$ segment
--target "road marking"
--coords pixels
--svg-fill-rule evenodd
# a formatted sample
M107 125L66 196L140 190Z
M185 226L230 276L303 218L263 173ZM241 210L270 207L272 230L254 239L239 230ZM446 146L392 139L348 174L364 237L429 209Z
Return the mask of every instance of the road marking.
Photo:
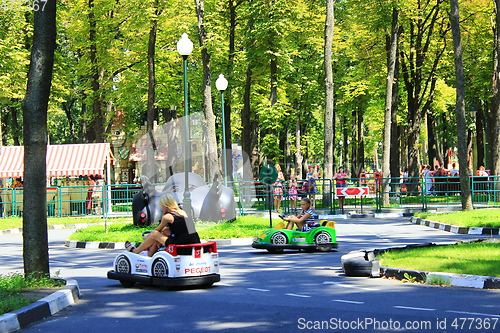
M268 292L271 291L266 289L252 288L247 288L247 290L257 291L264 292Z
M340 287L356 289L371 291L376 291L379 289L372 288L368 288L355 286L338 282L326 281L322 283L324 284L322 285L335 285Z
M300 297L305 298L309 298L312 297L308 295L304 295L294 294L288 293L285 295L289 296Z
M500 318L500 315L488 314L480 313L468 312L458 311L448 310L445 312L452 313L461 314L472 315L485 316L492 317L496 317Z
M223 283L217 283L217 287L218 286L233 287L234 285Z
M364 304L364 302L356 301L340 300L331 300L334 302L348 303L351 304Z
M437 309L423 308L412 307L400 306L394 306L394 308L405 309L410 310L427 311L434 311Z

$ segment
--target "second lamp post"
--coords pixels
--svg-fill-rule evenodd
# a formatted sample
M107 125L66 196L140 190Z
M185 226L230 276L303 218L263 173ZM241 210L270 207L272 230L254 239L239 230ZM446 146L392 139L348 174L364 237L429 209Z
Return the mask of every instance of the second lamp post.
M224 102L224 91L227 89L228 83L227 79L225 78L223 74L220 74L218 78L215 83L216 84L216 88L221 92L221 100L222 116L223 138L223 146L222 151L223 155L224 171L224 184L227 188L227 163L226 159L227 153L226 149L225 126Z
M193 44L186 33L183 33L180 40L177 43L177 50L179 54L183 57L184 73L184 106L185 128L185 140L184 163L185 179L183 205L183 210L187 213L189 217L192 217L191 205L191 201L189 189L189 170L188 168L190 155L189 129L188 108L187 85L187 58L191 53L193 49Z

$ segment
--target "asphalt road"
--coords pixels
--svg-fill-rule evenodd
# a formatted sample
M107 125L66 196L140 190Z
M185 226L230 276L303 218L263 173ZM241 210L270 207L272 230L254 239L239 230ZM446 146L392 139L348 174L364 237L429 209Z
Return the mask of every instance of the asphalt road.
M113 259L121 250L96 250L65 248L62 243L73 230L49 231L51 272L65 278L72 278L78 281L83 297L76 304L45 320L29 326L22 332L173 332L212 331L291 332L300 331L343 332L402 331L425 332L500 332L500 290L481 290L412 284L391 280L347 277L342 274L340 256L352 250L427 242L450 241L479 238L471 235L458 235L408 223L408 218L388 219L350 219L337 221L339 251L330 253L310 253L290 251L277 255L254 249L249 246L219 246L221 282L208 289L171 291L141 286L123 288L118 281L106 279L106 272L111 269ZM1 261L0 274L22 270L22 235L0 236Z

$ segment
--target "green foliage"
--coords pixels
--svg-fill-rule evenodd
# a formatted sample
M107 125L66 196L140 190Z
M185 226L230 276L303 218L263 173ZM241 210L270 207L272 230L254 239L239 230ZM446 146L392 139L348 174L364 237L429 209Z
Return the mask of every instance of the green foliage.
M201 239L221 239L236 238L255 237L259 235L269 228L269 220L251 216L242 216L237 218L235 222L216 223L212 223L197 221L195 225ZM144 228L128 224L117 224L109 225L107 235L103 226L92 226L78 230L69 237L70 240L97 242L122 242L129 241L138 243L142 241L142 233L147 230L152 230L157 226L151 226ZM279 221L274 219L273 224L276 225Z
M180 114L182 99L182 61L176 50L176 43L182 33L187 32L194 43L194 49L188 60L188 75L191 110L202 110L203 71L198 36L197 19L193 1L158 0L158 13L154 13L154 0L118 3L110 0L92 0L93 8L89 7L89 1L58 2L58 45L56 51L48 119L51 144L83 142L95 116L92 112L92 101L99 101L104 118L105 139L109 139L110 127L118 109L123 113L122 126L129 139L145 121L148 89L147 48L152 19L158 22L155 54L156 98L155 106L160 124L176 114L169 115L170 105L176 105ZM285 155L283 148L295 140L295 121L300 118L301 132L301 151L311 163L321 163L323 158L325 89L323 60L325 9L323 2L305 0L243 1L204 0L204 25L208 36L205 46L211 57L212 84L221 72L230 80L226 98L231 104L231 141L236 142L249 125L241 123L240 114L244 104L246 73L251 69L251 84L249 100L253 123L258 129L257 140L261 157L283 162ZM419 1L397 0L383 0L369 3L359 0L337 0L335 4L334 62L336 155L340 158L338 141L349 139L350 150L358 145L356 134L356 113L363 112L366 158L374 157L375 144L382 141L386 69L386 37L390 29L392 8L399 8L401 31L400 52L408 58L418 50L411 42L411 26L420 16L428 14L436 2L430 2L423 12L418 9ZM19 125L22 121L20 102L24 96L33 28L33 12L15 9L0 11L0 108L2 112L2 134L4 143L11 145L16 137L22 141L21 128L12 127L12 115L17 109ZM493 2L485 0L472 0L461 4L461 24L467 92L466 109L485 110L490 98L494 40L491 26ZM427 79L434 68L437 85L429 111L435 118L437 135L441 142L453 147L456 141L454 102L454 69L451 36L448 31L447 2L442 2L438 22L431 36L426 60L421 64L414 64ZM414 94L400 75L398 125L408 126L408 102ZM277 103L271 106L271 62L276 64ZM231 27L230 3L234 8L234 53L229 54L229 35ZM214 112L220 122L219 92L213 89ZM429 98L428 81L421 88L423 102ZM91 80L93 74L97 74L98 91L94 92ZM475 131L474 120L468 115L468 128ZM432 61L441 49L444 53L437 64ZM92 63L90 50L95 47L96 58ZM422 128L422 140L426 140L427 132ZM90 40L91 30L95 30L95 40ZM291 144L292 156L296 151L295 145Z
M84 223L87 224L100 223L104 223L103 219L99 217L65 217L61 218L57 217L47 217L47 225L65 225L80 224ZM3 230L15 228L23 228L23 219L18 217L11 217L9 218L0 218L0 230ZM132 218L110 218L107 223L115 223L130 222Z
M493 208L488 209L477 209L470 211L466 211L441 214L436 214L424 212L416 213L415 216L424 219L464 227L487 227L500 228L500 210Z
M14 273L6 275L0 275L0 315L15 310L32 303L36 300L30 299L20 293L24 291L36 291L37 289L46 288L61 287L65 284L64 280L56 279L52 279L49 277L35 278L32 276L25 277L18 273Z
M385 252L379 256L380 261L382 266L387 266L396 268L436 272L442 272L500 277L500 242L494 242L468 243L446 246L437 246L400 251L393 251Z

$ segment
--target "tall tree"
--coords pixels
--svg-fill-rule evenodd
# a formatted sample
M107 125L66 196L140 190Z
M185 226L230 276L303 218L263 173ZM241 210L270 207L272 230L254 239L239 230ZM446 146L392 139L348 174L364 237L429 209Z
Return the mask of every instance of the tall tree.
M463 210L473 210L469 179L468 164L467 133L465 114L465 90L463 64L462 46L460 30L459 9L458 0L450 0L450 19L453 37L456 83L456 100L457 122L458 151L460 168L460 184L462 207Z
M329 179L333 178L334 160L335 128L334 123L335 116L334 107L334 87L333 78L332 55L332 48L334 32L334 5L337 0L327 0L326 7L325 32L324 57L325 83L325 102L324 125L324 173L323 178ZM326 193L330 193L329 183L327 181L324 191ZM323 200L328 199L325 196Z
M24 171L24 199L23 234L23 258L25 275L33 274L39 276L49 274L48 239L47 228L46 183L47 120L47 112L50 93L54 60L54 53L56 45L56 1L46 1L44 10L36 10L34 16L34 35L30 61L30 65L26 95L22 103L22 108L25 116L23 122L24 128L25 160Z
M494 59L493 82L493 92L491 116L492 121L490 127L492 135L491 136L491 150L490 148L491 155L492 175L500 175L500 153L499 149L500 145L500 76L499 72L500 68L500 0L495 0L495 28Z
M155 60L156 40L158 20L157 21L158 11L158 0L154 0L152 11L152 15L150 25L148 44L147 61L148 59L148 91L147 114L147 128L148 132L153 131L153 124L154 120L157 120L157 116L155 113L155 96L156 88L155 65Z
M439 14L443 0L417 0L414 15L409 15L408 29L407 33L409 45L404 49L400 47L400 57L405 88L407 95L408 119L408 145L409 173L410 177L419 177L419 145L423 115L427 112L431 104L435 86L436 73L440 59L446 49L446 42L445 35L447 31L447 25ZM433 39L437 27L441 44L432 44ZM409 184L409 192L416 192L417 183Z
M209 166L209 176L210 180L213 180L216 172L219 172L219 167L217 151L217 144L215 130L215 117L213 111L212 105L211 86L212 82L211 78L210 59L211 56L206 46L207 40L207 34L204 23L204 4L202 0L195 0L198 23L198 34L203 66L203 106L206 122L207 120L207 139Z
M398 26L399 12L397 8L393 6L390 40L390 45L388 55L387 68L386 91L385 102L384 125L383 151L382 166L382 177L386 179L390 177L390 151L391 145L396 143L391 142L392 112L394 79L396 67L398 38ZM389 204L389 191L390 193L389 181L385 180L383 183L383 188L382 205L385 206Z

